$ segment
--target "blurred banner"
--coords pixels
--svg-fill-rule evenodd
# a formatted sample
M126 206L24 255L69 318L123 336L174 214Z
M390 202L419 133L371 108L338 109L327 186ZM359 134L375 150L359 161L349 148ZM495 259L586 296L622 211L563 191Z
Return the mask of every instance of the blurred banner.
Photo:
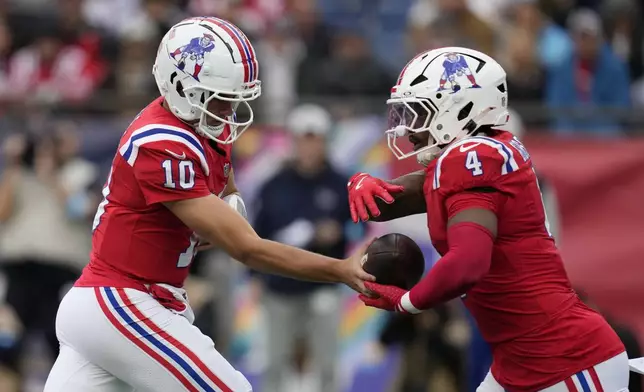
M533 157L537 171L553 183L557 192L562 223L562 233L560 244L569 275L575 287L583 289L598 306L602 312L637 331L640 341L644 343L644 314L640 300L644 295L642 280L644 270L644 138L617 140L601 140L529 139L526 143Z

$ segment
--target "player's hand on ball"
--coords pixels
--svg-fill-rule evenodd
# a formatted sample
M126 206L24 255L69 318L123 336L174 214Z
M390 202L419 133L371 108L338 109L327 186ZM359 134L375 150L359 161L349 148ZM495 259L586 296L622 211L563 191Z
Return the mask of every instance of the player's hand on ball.
M403 296L407 291L401 288L395 286L383 285L373 282L365 282L366 288L376 296L374 297L370 297L360 293L359 299L368 306L390 311L394 311L406 313L400 304Z
M378 178L373 177L366 173L357 173L352 176L347 185L349 196L349 200L350 210L353 221L357 223L359 219L366 222L370 216L376 217L380 215L380 211L377 206L375 198L377 197L389 204L393 203L394 199L391 193L397 193L403 191L404 187L388 183Z
M371 295L370 291L366 288L365 283L369 282L373 282L377 279L372 275L366 272L363 268L363 259L366 249L374 241L368 241L362 246L350 257L339 264L340 268L340 281L363 295L367 296Z

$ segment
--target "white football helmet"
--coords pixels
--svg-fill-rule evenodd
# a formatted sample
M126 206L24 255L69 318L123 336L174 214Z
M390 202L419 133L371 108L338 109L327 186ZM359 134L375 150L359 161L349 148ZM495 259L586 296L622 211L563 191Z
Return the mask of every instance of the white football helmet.
M235 141L253 122L254 116L249 101L256 99L261 93L261 83L258 77L258 62L252 45L243 32L230 22L214 17L197 17L183 20L171 28L161 41L153 69L153 73L161 94L165 99L172 112L180 119L194 126L197 132L219 143L229 144ZM221 116L208 110L208 104L214 99L231 102L233 111L230 116ZM250 115L247 121L237 122L236 110L240 104L246 105ZM226 125L230 126L230 134L224 138L220 137Z
M389 109L389 124L386 132L389 148L399 160L416 155L419 162L425 165L436 156L450 143L468 136L482 125L501 126L508 122L506 72L494 59L478 51L457 47L447 47L420 53L403 68L387 102ZM398 139L419 132L429 132L429 140L427 145L420 148L404 148Z

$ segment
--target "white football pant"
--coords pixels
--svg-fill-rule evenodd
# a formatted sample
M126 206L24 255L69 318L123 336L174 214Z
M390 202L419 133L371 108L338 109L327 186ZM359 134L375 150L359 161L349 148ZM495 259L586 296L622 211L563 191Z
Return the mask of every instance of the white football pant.
M245 377L233 368L221 354L216 351L213 341L185 318L163 307L148 293L130 289L73 287L62 301L56 319L57 335L61 345L60 353L47 380L44 392L184 392L252 392L252 387Z
M616 356L576 374L569 378L550 387L544 389L539 392L628 392L629 374L628 355L624 352ZM499 385L490 372L488 372L487 376L475 392L504 392L503 387Z

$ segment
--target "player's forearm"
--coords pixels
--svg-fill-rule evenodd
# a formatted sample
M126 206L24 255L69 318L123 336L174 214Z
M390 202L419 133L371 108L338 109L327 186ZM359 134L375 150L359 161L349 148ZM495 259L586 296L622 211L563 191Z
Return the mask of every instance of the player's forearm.
M493 245L493 236L488 230L479 225L471 223L461 223L448 228L448 240L450 248L447 254L436 262L425 277L407 294L403 298L402 303L404 308L413 313L417 311L431 308L439 304L457 297L463 294L473 286L489 271Z
M393 195L395 201L389 204L377 198L376 202L381 214L376 217L371 217L370 220L378 222L382 222L420 213L426 213L426 203L423 191L423 186L426 175L425 170L420 170L405 175L389 181L387 181L395 185L402 185L405 189L401 192Z
M251 268L262 272L285 276L301 280L315 281L320 282L339 282L339 273L336 267L343 261L313 253L272 241L258 238L251 245L247 247L247 253L242 256L244 260L238 259L246 265Z
M215 196L210 196L167 203L166 206L189 227L212 244L223 250L235 259L254 269L264 272L282 275L304 280L327 282L339 282L340 272L337 266L343 261L326 257L268 240L261 239L246 220L223 201Z

